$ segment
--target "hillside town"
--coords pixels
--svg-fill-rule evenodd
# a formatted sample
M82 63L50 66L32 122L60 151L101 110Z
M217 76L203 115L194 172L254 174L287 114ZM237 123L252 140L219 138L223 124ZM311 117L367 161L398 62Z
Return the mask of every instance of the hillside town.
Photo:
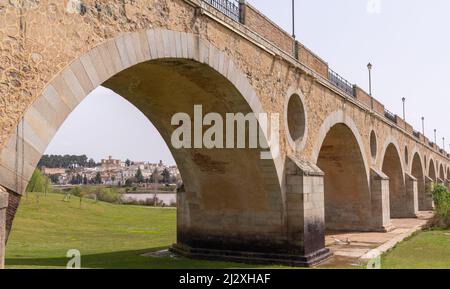
M100 163L95 163L92 159L88 161L85 156L78 157L74 156L46 156L41 160L40 167L42 173L48 177L54 185L84 185L93 184L115 186L125 186L135 184L170 184L181 185L181 177L177 166L166 165L161 160L159 163L141 162L126 160L125 161L114 159L110 156L106 159L102 159ZM67 162L55 162L53 160L59 158L71 158L76 160L68 164Z

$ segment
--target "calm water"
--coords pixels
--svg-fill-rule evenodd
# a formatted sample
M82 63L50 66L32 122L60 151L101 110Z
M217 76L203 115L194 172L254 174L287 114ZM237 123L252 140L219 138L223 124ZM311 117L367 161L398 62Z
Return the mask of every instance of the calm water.
M155 195L155 194L124 194L122 197L123 200L127 200L144 201L148 199L153 199ZM156 197L166 205L168 206L172 203L176 202L176 194L174 193L170 193L166 194L157 194L156 193Z

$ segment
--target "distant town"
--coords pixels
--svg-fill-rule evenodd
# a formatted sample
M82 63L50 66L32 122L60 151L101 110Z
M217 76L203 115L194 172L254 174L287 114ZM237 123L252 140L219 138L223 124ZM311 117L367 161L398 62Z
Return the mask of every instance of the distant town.
M41 159L38 165L42 173L50 179L53 185L59 186L72 185L97 185L120 186L118 187L139 185L144 186L152 184L181 185L182 183L181 177L177 166L170 166L165 164L161 161L157 163L144 162L140 161L123 160L114 159L111 155L107 159L103 159L98 163L84 155L79 156L73 155L44 155Z

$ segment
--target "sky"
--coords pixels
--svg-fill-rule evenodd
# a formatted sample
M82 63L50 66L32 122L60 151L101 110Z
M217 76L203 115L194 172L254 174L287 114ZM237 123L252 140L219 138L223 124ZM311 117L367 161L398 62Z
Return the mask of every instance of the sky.
M446 150L450 150L450 127L447 122L450 104L450 93L446 86L449 82L450 52L450 18L447 14L450 10L450 1L444 0L296 0L296 35L298 40L317 54L328 63L330 67L352 83L368 90L368 79L367 62L373 63L372 80L374 97L381 101L387 109L402 116L402 97L406 97L406 120L418 130L422 129L421 116L425 117L426 135L433 140L433 130L437 128L438 144L442 146L442 137L446 137ZM114 158L152 161L162 160L170 164L174 162L168 149L156 130L146 118L134 107L125 100L106 89L100 87L84 100L69 117L60 129L48 148L46 153L69 154L85 154L98 160L112 154ZM250 3L288 32L292 32L291 7L291 0L251 0Z

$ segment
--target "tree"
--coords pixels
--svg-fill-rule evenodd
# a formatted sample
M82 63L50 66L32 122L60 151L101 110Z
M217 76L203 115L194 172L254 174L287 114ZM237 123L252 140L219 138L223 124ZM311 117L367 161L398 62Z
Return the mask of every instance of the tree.
M50 182L47 177L43 175L39 169L36 169L33 173L33 174L27 186L26 191L29 192L38 192L43 193L51 191Z
M170 181L170 173L166 167L161 174L162 178L162 181L164 184L168 184Z
M102 184L102 178L100 172L97 172L94 182L96 183L94 184Z
M150 182L152 183L156 183L155 184L159 182L160 175L159 174L157 169L155 167L155 169L152 174L150 178Z
M95 161L91 158L91 160L90 158L87 164L87 167L92 168L96 167L96 165L97 165Z
M127 187L131 187L133 185L133 181L130 177L130 179L127 179L125 183L126 188Z
M57 184L59 183L59 179L60 175L58 174L53 174L55 175L50 175L49 177L52 183Z
M143 183L145 181L144 177L140 168L138 168L138 169L135 176L136 179L139 184Z

